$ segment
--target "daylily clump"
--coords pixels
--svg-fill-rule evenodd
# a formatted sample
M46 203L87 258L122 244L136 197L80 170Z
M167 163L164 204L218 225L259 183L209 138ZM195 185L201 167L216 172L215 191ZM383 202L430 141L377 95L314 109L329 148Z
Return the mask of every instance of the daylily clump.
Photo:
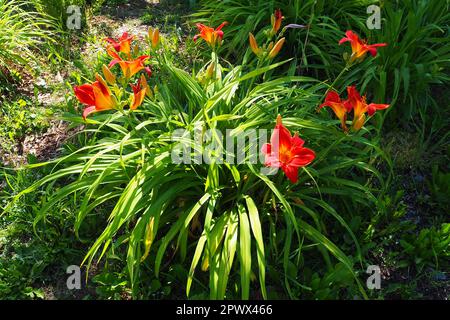
M97 74L96 81L91 84L85 84L78 86L74 86L74 91L75 95L80 102L86 106L83 112L84 120L91 113L113 109L118 110L123 110L126 105L131 110L135 110L143 103L145 96L152 97L153 95L152 91L148 85L145 75L143 73L135 85L132 78L141 71L145 71L145 73L149 78L152 74L150 67L146 65L146 61L151 57L148 55L144 55L133 57L133 53L138 51L136 47L132 48L132 43L135 37L124 32L121 37L117 40L110 38L105 39L107 43L106 52L112 59L108 66L104 65L102 67L104 78ZM152 30L151 42L155 49L159 42L159 31ZM117 63L119 65L122 73L117 76L112 69ZM132 88L131 92L125 88ZM125 99L123 99L123 92L125 92ZM122 88L118 87L121 83Z
M365 40L361 40L353 31L349 30L346 33L346 37L344 37L339 41L339 45L340 45L346 42L350 42L352 50L352 54L350 57L350 62L357 61L362 61L368 51L374 58L377 54L377 48L387 46L387 43L367 44Z
M261 151L265 156L265 165L268 167L277 168L281 168L292 183L296 183L298 180L298 169L311 163L315 157L315 153L313 150L303 147L305 142L296 133L292 137L289 130L283 126L281 115L278 115L274 132L271 137L271 143L268 143L263 146Z
M342 100L337 92L333 91L328 92L324 102L318 107L321 108L326 106L331 108L335 114L341 121L341 125L344 131L348 133L348 129L346 125L347 115L353 110L352 130L357 131L364 125L366 118L365 112L370 116L374 114L376 110L382 110L388 108L389 104L379 104L373 103L367 104L366 100L366 96L361 96L354 85L347 87L348 99L346 100Z

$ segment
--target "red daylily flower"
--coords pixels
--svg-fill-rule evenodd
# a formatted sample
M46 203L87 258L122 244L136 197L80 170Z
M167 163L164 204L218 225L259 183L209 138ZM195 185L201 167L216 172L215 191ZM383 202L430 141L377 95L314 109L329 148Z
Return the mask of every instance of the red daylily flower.
M152 74L150 68L144 66L144 61L148 59L151 56L145 55L139 57L134 60L128 61L123 60L111 47L107 47L107 53L114 59L109 63L109 68L113 67L115 64L119 64L123 73L127 79L131 78L134 75L141 70L145 69L149 76Z
M86 84L79 86L74 86L74 91L75 95L79 101L87 106L83 111L83 118L85 119L90 113L107 110L114 109L117 105L116 101L113 97L111 92L104 79L97 74L95 83L90 84Z
M360 39L357 34L350 30L346 31L346 36L339 41L339 45L348 41L351 43L352 51L352 60L361 59L364 57L367 52L368 52L375 57L377 53L377 47L382 47L387 46L387 43L381 43L369 45L365 41Z
M325 107L326 106L330 107L338 118L340 119L342 128L345 132L349 131L346 125L347 113L351 111L352 110L352 106L349 101L349 100L342 101L340 98L338 93L334 91L329 91L325 99L324 103L319 106L319 108Z
M263 145L261 152L265 155L265 165L269 167L281 168L292 183L296 183L298 180L298 171L299 167L303 167L311 163L315 157L315 153L313 150L303 147L304 141L296 133L292 136L287 128L282 125L282 120L280 115L278 115L275 129L271 137L271 143Z
M112 46L117 52L121 52L125 53L128 57L130 57L131 47L131 43L134 38L134 37L130 35L129 36L127 32L124 32L121 37L117 41L111 38L106 38L105 40L112 45Z
M227 22L223 22L220 26L215 29L213 28L200 23L197 23L196 25L200 33L194 36L193 41L194 39L194 42L200 37L206 41L209 45L214 46L217 42L219 45L223 38L224 33L222 30L223 27L229 23Z
M358 131L364 124L366 118L365 114L366 112L371 116L378 110L382 110L388 108L390 104L377 104L373 103L367 104L366 100L366 96L361 96L360 94L354 86L347 87L349 103L352 105L354 112L354 117L352 126L355 131Z

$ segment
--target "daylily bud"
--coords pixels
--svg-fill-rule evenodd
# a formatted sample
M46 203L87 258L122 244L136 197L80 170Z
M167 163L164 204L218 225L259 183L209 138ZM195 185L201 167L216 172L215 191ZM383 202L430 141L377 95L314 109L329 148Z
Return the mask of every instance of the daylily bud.
M159 43L159 30L157 27L153 32L151 39L152 43L152 48L154 49L158 47Z
M262 49L260 48L259 47L253 34L251 33L249 33L249 40L250 46L252 50L255 54L255 55L260 56L261 52Z
M103 65L102 68L103 74L106 80L109 84L114 85L116 82L116 77L106 65Z
M96 80L101 83L104 87L108 88L108 86L105 80L105 79L102 78L100 74L96 73L95 76Z
M144 75L142 73L140 79L140 84L146 91L146 96L152 99L154 98L153 93L147 82L147 81Z
M200 84L205 85L206 83L206 74L204 70L203 70L199 72L196 77L197 80Z
M134 56L138 56L139 54L139 48L136 44L133 48L133 54Z
M117 98L115 97L117 96L111 95L111 98L113 102L116 107L119 106L119 102Z
M276 34L279 30L281 26L282 19L284 18L280 9L277 9L273 15L271 17L271 21L273 34Z
M151 41L153 38L154 29L151 27L149 27L148 32L148 39Z
M269 53L269 58L271 59L275 57L278 54L282 47L285 41L285 39L284 37L278 41L273 48Z
M215 67L215 63L213 61L208 67L206 72L206 76L208 80L212 79L214 76Z
M276 120L276 124L278 125L282 125L282 118L280 114L278 114Z

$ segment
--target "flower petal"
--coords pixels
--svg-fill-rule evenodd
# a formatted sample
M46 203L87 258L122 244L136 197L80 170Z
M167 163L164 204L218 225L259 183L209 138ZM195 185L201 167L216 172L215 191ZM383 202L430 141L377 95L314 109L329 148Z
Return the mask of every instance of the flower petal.
M325 99L325 103L321 105L319 108L320 108L326 105L324 104L326 103L332 102L339 103L341 102L341 100L338 93L334 91L329 91L326 96Z
M130 106L130 109L133 110L137 109L143 102L146 94L146 89L144 88L136 94L136 92L134 95L132 99L132 102Z
M307 165L311 163L315 158L315 152L312 150L308 148L301 148L301 149L297 151L294 158L289 163L290 166L302 167Z
M287 165L289 166L283 166L282 169L288 178L292 183L296 183L298 180L298 167Z
M91 106L95 105L95 99L93 89L91 84L83 84L85 85L78 86L74 86L74 91L75 95L80 102L86 105Z
M220 31L224 26L228 24L228 22L226 21L224 22L215 29L215 31Z
M90 107L86 107L83 111L83 119L86 119L88 115L97 111L95 107L96 106L88 106Z
M271 144L267 143L263 145L261 149L261 152L266 155L269 155L271 152Z
M368 105L368 113L371 117L375 112L377 110L381 110L385 109L389 107L389 104L376 104L372 103Z
M282 166L282 164L279 160L275 155L269 155L271 156L266 156L265 161L265 166L274 168L278 168Z
M298 148L302 148L304 144L304 140L299 137L297 131L292 138L291 142L292 144L292 149L294 150Z

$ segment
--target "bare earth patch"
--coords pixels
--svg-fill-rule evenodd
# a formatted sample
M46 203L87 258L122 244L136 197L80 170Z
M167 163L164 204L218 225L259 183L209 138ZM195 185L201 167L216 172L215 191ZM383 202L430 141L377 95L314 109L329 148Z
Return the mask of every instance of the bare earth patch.
M45 161L57 157L60 146L68 139L84 128L81 126L74 129L68 130L69 124L66 122L59 120L57 121L52 121L50 126L47 131L41 134L33 134L27 136L15 146L11 152L6 152L2 150L0 145L0 160L5 165L14 167L18 167L27 163L28 155L33 155L40 161Z

